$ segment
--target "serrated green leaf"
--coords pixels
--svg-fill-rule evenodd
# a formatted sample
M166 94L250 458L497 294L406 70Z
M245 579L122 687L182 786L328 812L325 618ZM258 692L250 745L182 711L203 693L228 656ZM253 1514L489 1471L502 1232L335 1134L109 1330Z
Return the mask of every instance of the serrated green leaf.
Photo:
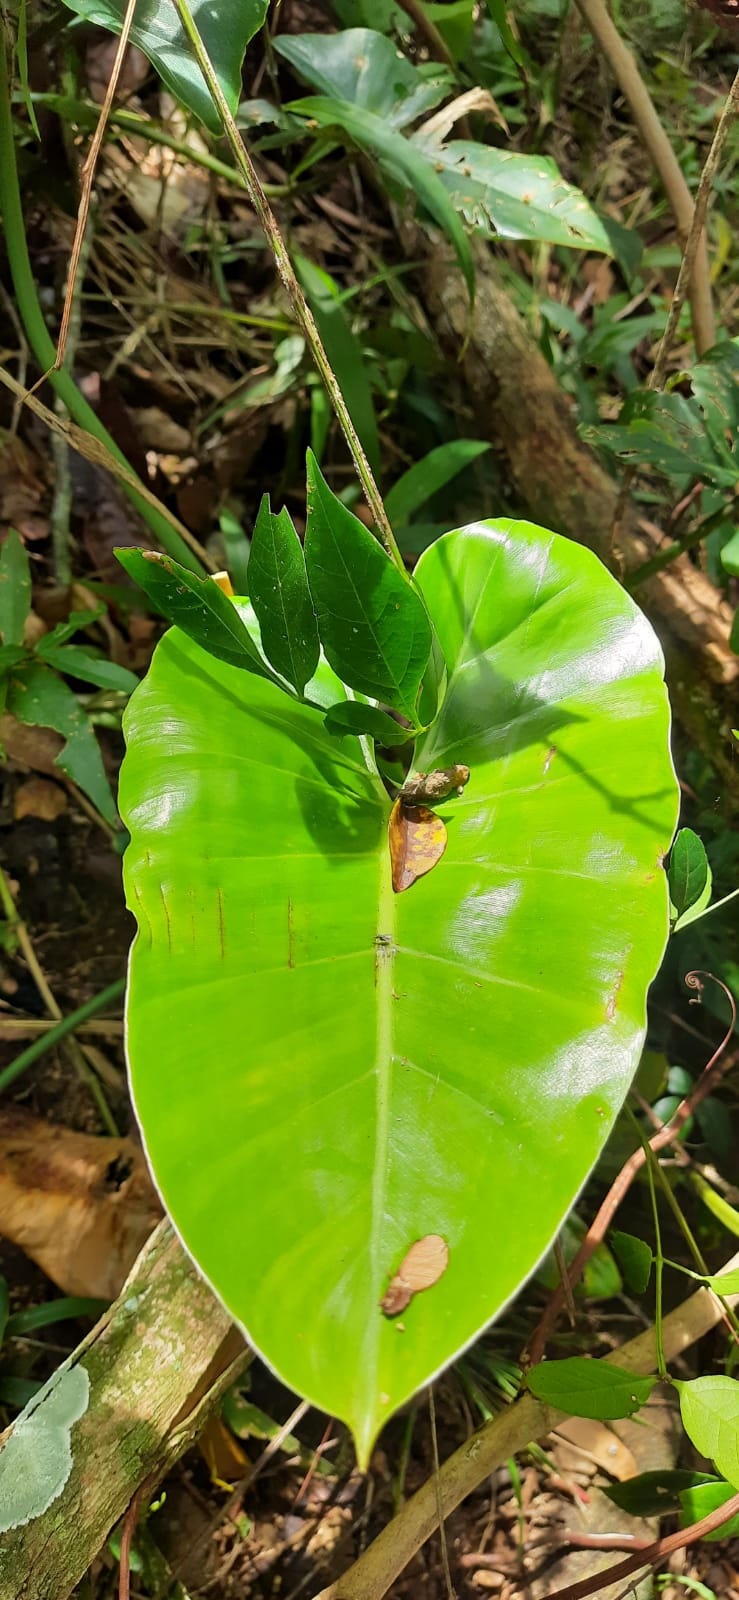
M422 74L403 55L389 38L370 28L348 28L334 34L318 33L282 34L274 39L274 50L292 65L300 76L321 94L347 103L382 119L389 128L401 128L433 108L447 91L452 80L447 68L434 67L433 75Z
M375 158L390 178L407 186L415 195L432 220L443 230L453 246L471 298L474 298L474 270L469 243L454 206L428 157L410 140L379 116L347 102L318 96L306 98L293 103L290 109L323 127L339 128L353 141Z
M347 700L329 708L325 718L325 725L329 732L338 736L349 734L366 734L377 740L381 746L391 747L403 745L413 738L412 730L402 727L386 713L376 707L360 702Z
M491 448L488 442L458 438L434 448L405 472L393 485L385 497L386 511L393 527L408 522L415 512L451 481L474 460Z
M116 809L95 734L76 696L51 667L39 661L33 660L16 669L10 681L6 707L17 719L29 725L51 727L67 741L54 761L90 798L106 820L113 824L116 820Z
M685 1430L696 1449L703 1455L714 1461L718 1471L735 1489L739 1491L739 1382L721 1373L684 1381L674 1380L679 1395L681 1415Z
M31 599L31 580L29 560L25 546L16 529L10 528L0 550L0 638L4 646L18 646L22 644L25 623L30 609Z
M309 589L303 550L288 511L284 508L278 513L272 513L268 495L264 495L261 502L252 538L248 570L249 595L259 623L262 646L271 665L302 694L306 683L315 674L320 652L317 623Z
M639 1237L616 1230L610 1236L613 1249L622 1268L626 1284L632 1292L638 1294L644 1293L648 1286L651 1273L653 1254L649 1245Z
M172 0L138 0L130 37L152 63L174 95L212 132L221 134L222 124ZM232 113L236 114L241 92L241 72L247 43L264 23L269 0L223 0L215 7L210 0L190 0L190 10ZM120 35L127 0L64 0L70 9L87 21Z
M681 1514L681 1526L687 1527L709 1515L735 1496L737 1491L733 1485L723 1481L710 1480L687 1486L680 1496ZM706 1542L725 1540L739 1535L739 1512L713 1532L703 1536Z
M548 1361L530 1370L527 1375L527 1386L537 1398L572 1415L601 1420L613 1420L631 1416L646 1403L658 1378L637 1376L611 1365L578 1356L557 1361Z
M707 903L711 893L711 872L704 846L698 835L689 828L681 828L677 835L671 849L668 868L668 880L671 902L677 915L674 924L674 932L696 917Z
M630 1479L612 1484L599 1486L602 1493L621 1509L631 1515L646 1518L659 1517L680 1509L682 1495L687 1490L697 1485L715 1481L706 1474L682 1469L658 1469L644 1472Z
M103 688L117 690L130 694L138 685L139 680L135 674L102 656L97 656L80 647L50 644L42 637L34 652L56 670Z
M330 275L298 252L293 251L293 263L318 327L320 336L341 389L351 418L374 473L379 477L381 464L379 441L370 381L362 345L354 333L339 298L339 290Z
M232 665L275 681L274 674L261 656L231 599L227 597L211 577L200 578L169 557L156 552L117 548L114 553L125 570L154 602L164 615L209 653Z
M0 1533L24 1525L43 1514L61 1493L72 1469L71 1429L88 1408L90 1387L89 1379L84 1367L77 1365L53 1380L16 1421L9 1437L0 1451Z
M320 641L327 659L342 680L354 690L380 700L414 720L419 687L430 657L432 634L428 616L420 596L365 527L331 492L311 452L307 463L308 501L305 552L309 584L318 621Z

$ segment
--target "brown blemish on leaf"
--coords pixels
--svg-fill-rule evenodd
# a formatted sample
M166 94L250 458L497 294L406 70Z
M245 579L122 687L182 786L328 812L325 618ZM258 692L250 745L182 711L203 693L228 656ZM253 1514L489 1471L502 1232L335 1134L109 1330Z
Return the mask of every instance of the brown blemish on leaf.
M394 804L389 819L389 841L392 869L392 885L395 893L400 893L411 887L417 879L432 870L442 857L447 845L447 831L443 820L425 806L408 806L401 797Z
M135 897L139 908L141 918L145 924L148 935L149 945L153 946L153 933L152 926L144 905L139 887L135 885L134 890Z
M172 950L172 931L170 913L166 898L164 885L160 883L160 895L165 915L167 931L167 940L170 954Z
M543 771L546 775L550 768L553 760L557 753L557 747L553 745L549 747L543 766Z
M608 1021L612 1021L615 1015L618 996L622 986L624 978L624 972L620 971L617 975L613 991L609 997L606 1007L606 1017Z
M225 930L223 892L219 887L217 891L219 929L220 950L221 957L225 959Z
M381 1309L387 1317L394 1317L406 1309L414 1295L435 1285L446 1271L449 1257L448 1245L441 1235L430 1234L414 1242L410 1247L397 1272L391 1279L386 1292L380 1303Z

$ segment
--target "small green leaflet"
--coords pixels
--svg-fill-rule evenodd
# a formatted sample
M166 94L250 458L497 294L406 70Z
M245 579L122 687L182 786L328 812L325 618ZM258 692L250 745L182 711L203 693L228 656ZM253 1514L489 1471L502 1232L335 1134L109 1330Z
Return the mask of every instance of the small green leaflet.
M75 1366L50 1382L39 1400L34 1400L17 1420L7 1441L0 1451L0 1533L24 1525L43 1514L61 1493L72 1469L71 1429L88 1408L90 1386L88 1374L82 1366Z
M51 727L67 741L54 762L89 796L104 818L112 824L116 822L116 809L103 764L100 749L91 724L74 693L51 667L31 658L14 670L8 687L7 710L26 725Z
M130 694L138 685L139 679L130 671L100 655L95 654L81 647L52 644L48 643L46 638L42 638L36 647L35 653L58 671L103 688L116 690Z
M680 1495L681 1514L681 1523L683 1527L689 1526L705 1517L736 1496L737 1490L733 1485L723 1481L707 1480L686 1487ZM713 1532L705 1535L706 1541L717 1541L735 1537L739 1534L739 1512Z
M679 829L671 850L668 871L668 880L671 904L674 909L673 932L697 918L707 905L711 895L712 879L710 868L704 847L698 835L688 828Z
M688 1381L674 1381L679 1394L681 1414L684 1428L695 1448L703 1455L714 1461L718 1471L739 1491L739 1382L725 1375L715 1374Z
M708 1474L681 1469L658 1469L642 1473L628 1480L600 1487L601 1491L617 1506L631 1515L645 1517L661 1516L679 1510L683 1493L696 1485L716 1482Z
M130 36L152 63L174 95L212 132L221 134L221 122L181 22L173 0L138 0ZM216 7L211 0L190 0L190 11L232 112L236 113L241 91L241 72L246 45L264 23L269 0L220 0ZM120 34L127 0L65 0L71 10L87 21Z
M651 1247L643 1240L630 1234L616 1230L611 1235L611 1245L623 1271L624 1278L630 1290L634 1293L640 1294L645 1292L648 1286L653 1259Z
M386 511L393 527L409 522L415 512L458 475L471 462L490 449L489 442L468 439L456 439L435 447L405 472L393 485L385 497Z
M275 676L260 655L236 608L211 577L200 578L169 557L156 552L131 549L116 549L115 554L122 566L169 620L180 628L206 651L231 665L253 672L276 682Z
M527 1387L540 1400L572 1415L599 1420L613 1420L631 1416L646 1403L658 1378L633 1375L614 1365L581 1357L573 1357L562 1360L546 1362L532 1369L527 1375Z
M724 1296L739 1294L739 1268L722 1274L708 1276L704 1281L717 1293Z
M304 556L324 654L340 678L354 690L381 701L415 721L419 687L429 659L433 634L424 604L409 579L402 574L369 531L331 492L311 452L307 455L308 510Z
M284 508L278 513L271 513L269 495L264 495L261 502L253 534L248 569L249 594L259 625L263 649L272 666L302 694L306 683L316 671L320 652L317 625L307 579L304 554L289 512Z
M29 560L24 544L16 530L11 527L0 549L0 636L3 645L21 645L23 638L24 626L30 609L31 595L31 582Z
M324 718L327 731L338 736L368 734L382 746L391 747L405 744L414 737L412 730L401 726L385 712L376 707L363 702L346 700L330 708Z

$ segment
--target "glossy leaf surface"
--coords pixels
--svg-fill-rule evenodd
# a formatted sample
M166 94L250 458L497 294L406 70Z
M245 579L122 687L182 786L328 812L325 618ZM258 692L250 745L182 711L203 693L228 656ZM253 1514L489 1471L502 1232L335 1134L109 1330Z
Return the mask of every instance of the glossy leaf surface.
M739 1382L724 1374L712 1374L685 1382L676 1380L683 1426L690 1440L701 1454L713 1460L719 1472L732 1484L735 1491L739 1490Z
M274 41L275 51L291 64L302 78L324 95L353 104L383 119L388 126L399 128L430 111L450 88L450 75L445 68L435 67L432 75L419 72L389 38L371 28L347 28L333 35L309 33L277 36Z
M646 988L662 956L667 930L667 887L660 863L674 829L678 795L667 743L669 720L659 648L647 621L590 552L553 534L505 520L451 533L426 552L416 573L448 661L449 687L439 719L415 748L414 766L427 772L459 761L473 770L463 796L438 807L449 830L445 859L407 894L392 894L387 836L390 801L354 738L337 743L313 709L290 701L269 683L208 657L177 630L166 635L126 714L128 749L121 780L121 806L132 836L126 864L127 895L140 929L131 959L128 1044L134 1098L158 1184L182 1237L255 1345L289 1384L352 1426L363 1462L384 1419L499 1313L550 1244L604 1143L638 1062L644 1033ZM398 1325L378 1305L413 1242L433 1233L449 1245L449 1265L439 1282L414 1298Z
M175 96L215 133L221 133L221 122L172 0L138 0L130 36L156 68ZM190 0L190 11L231 109L235 114L241 89L241 69L247 44L265 21L268 0L223 0L215 7L210 0ZM72 10L87 21L120 34L126 9L126 0L65 0Z
M553 160L539 155L529 156L468 141L432 142L418 140L417 147L442 170L439 177L453 204L473 229L487 235L535 240L608 254L615 254L612 237L603 221L579 189L566 182Z
M432 637L427 613L417 591L363 524L333 495L309 451L307 468L308 510L304 553L322 646L330 665L350 687L414 718L420 683L429 659Z
M317 668L319 657L319 642L315 615L309 591L303 550L288 511L284 508L276 514L271 511L269 497L265 495L260 506L253 534L248 569L249 594L259 623L263 649L271 664L301 693Z
M269 678L273 677L236 609L211 576L201 578L170 558L157 552L118 548L115 553L122 566L169 620L174 622L207 651L227 663Z
M340 736L349 733L369 735L387 748L408 743L412 733L376 706L353 700L345 700L330 708L326 714L325 725L330 732Z

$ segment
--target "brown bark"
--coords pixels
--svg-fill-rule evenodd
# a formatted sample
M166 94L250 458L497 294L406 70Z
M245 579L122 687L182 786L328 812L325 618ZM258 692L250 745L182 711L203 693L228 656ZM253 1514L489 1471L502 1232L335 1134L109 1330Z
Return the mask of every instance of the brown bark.
M0 1536L0 1600L66 1600L138 1490L152 1488L197 1436L212 1404L249 1358L243 1341L166 1224L162 1223L147 1243L119 1297L85 1341L53 1376L52 1385L69 1369L81 1366L89 1378L89 1402L71 1431L72 1468L61 1493L45 1511Z

